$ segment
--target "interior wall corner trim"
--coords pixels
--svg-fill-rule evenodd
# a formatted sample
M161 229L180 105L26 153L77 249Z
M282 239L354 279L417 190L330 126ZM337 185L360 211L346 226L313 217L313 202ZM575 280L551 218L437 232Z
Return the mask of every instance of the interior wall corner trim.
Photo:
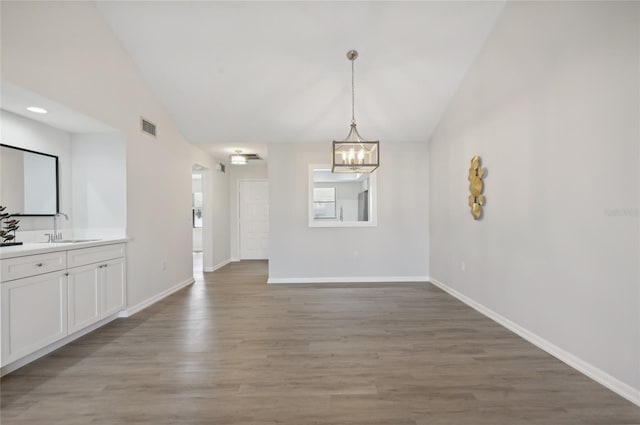
M211 267L204 267L203 270L205 272L214 272L219 269L232 262L232 258L225 260Z
M192 277L175 285L143 301L132 307L129 307L120 313L118 317L125 318L130 317L135 314L150 306L185 287L194 283L195 279Z
M365 276L361 277L310 277L288 278L275 278L269 277L267 283L270 284L298 284L321 283L410 283L408 282L424 283L428 282L428 276Z

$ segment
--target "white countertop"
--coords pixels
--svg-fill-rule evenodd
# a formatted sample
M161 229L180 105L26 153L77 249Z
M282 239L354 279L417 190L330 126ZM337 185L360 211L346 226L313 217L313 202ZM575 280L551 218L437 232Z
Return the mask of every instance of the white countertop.
M105 238L97 240L85 242L65 243L25 243L22 245L0 247L0 259L5 259L17 257L44 253L77 249L127 242L128 238Z

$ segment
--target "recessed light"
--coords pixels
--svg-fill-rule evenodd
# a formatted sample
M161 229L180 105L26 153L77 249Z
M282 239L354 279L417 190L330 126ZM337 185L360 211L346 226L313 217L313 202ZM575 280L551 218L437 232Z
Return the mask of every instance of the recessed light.
M49 112L45 109L40 107L35 106L31 106L26 108L28 111L40 114L45 114Z

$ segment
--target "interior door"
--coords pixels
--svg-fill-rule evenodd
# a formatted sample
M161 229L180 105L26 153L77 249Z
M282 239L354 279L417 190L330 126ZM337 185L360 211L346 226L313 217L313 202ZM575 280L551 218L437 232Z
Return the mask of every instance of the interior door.
M268 183L264 180L240 181L239 190L239 233L240 259L268 259L269 222L268 211Z

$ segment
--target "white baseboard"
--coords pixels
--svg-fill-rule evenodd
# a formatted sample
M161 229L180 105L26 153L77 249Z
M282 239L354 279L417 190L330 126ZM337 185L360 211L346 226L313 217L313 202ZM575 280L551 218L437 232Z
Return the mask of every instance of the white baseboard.
M295 284L318 283L386 283L409 282L428 282L428 276L369 276L367 277L317 277L295 278L269 278L267 282L269 284Z
M119 313L115 313L85 328L63 338L24 357L17 360L4 366L0 370L0 376L4 376L46 355L71 342L103 326L119 317Z
M233 260L231 259L227 259L212 267L204 267L203 270L205 272L213 272L223 267L228 264Z
M156 295L134 306L122 311L119 316L124 318L129 317L152 305L166 297L195 282L195 278L190 278L172 287L167 289Z
M236 262L240 261L240 258L238 257L231 257L230 262Z
M597 382L637 405L640 406L640 390L633 387L623 382L575 355L565 350L499 314L478 302L477 302L434 278L430 278L429 281L444 291L501 325L510 330L524 339Z

